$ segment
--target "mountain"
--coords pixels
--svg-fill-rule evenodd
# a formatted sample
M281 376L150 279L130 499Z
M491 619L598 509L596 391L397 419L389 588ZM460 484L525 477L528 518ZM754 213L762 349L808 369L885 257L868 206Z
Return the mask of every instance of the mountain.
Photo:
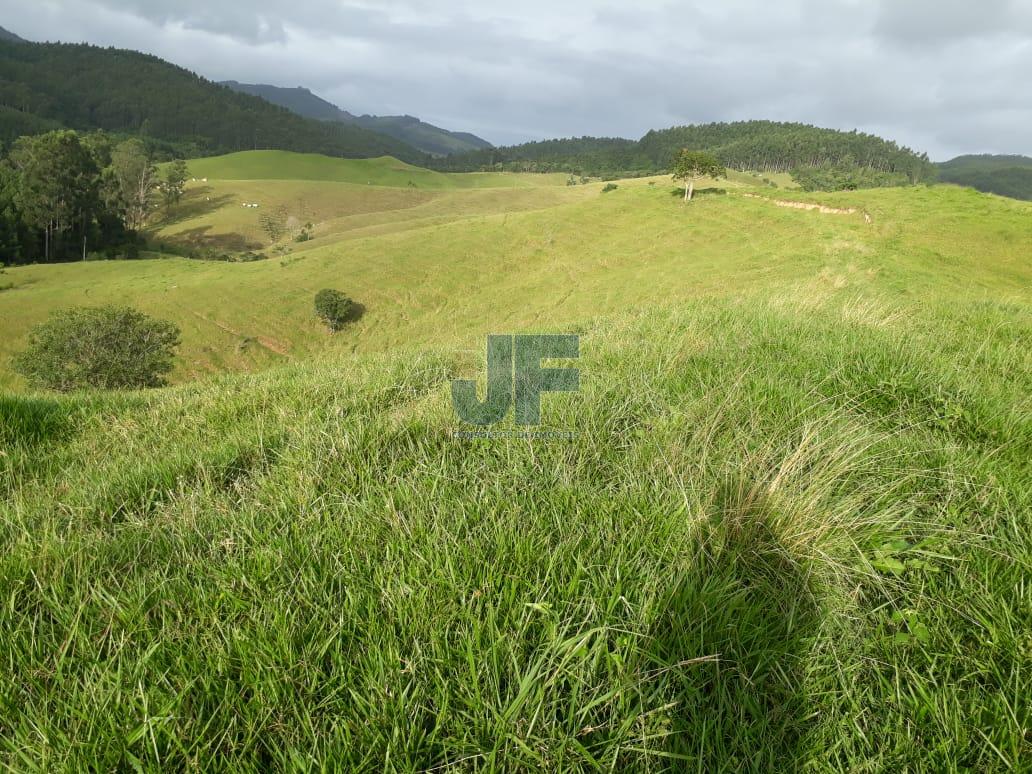
M973 187L978 190L1018 199L1032 201L1032 158L1019 155L985 155L964 155L938 165L940 181Z
M350 114L316 95L306 88L301 87L289 88L263 84L247 84L231 80L219 82L221 85L238 92L252 95L284 108L304 117L324 121L348 122L354 117Z
M210 155L258 148L318 153L339 157L364 158L389 155L411 163L425 163L426 155L403 141L353 124L319 121L303 117L259 98L221 86L154 56L133 51L84 45L16 42L0 41L0 141L7 142L23 134L44 131L61 126L85 131L100 129L115 133L142 136L163 153L189 156Z
M226 81L221 84L237 91L259 97L307 118L352 124L396 138L426 153L441 156L485 149L493 147L490 143L469 133L449 131L424 122L413 116L390 116L354 115L319 97L304 87L287 88L264 84L245 84L234 81Z
M0 26L0 41L23 43L27 42L24 39Z
M493 148L492 144L470 133L449 131L424 122L414 116L378 116L364 115L354 117L355 123L370 130L379 132L399 139L434 156L445 156L458 153Z
M473 171L490 168L515 171L554 172L610 177L654 174L669 171L675 156L683 147L710 152L729 168L770 172L788 172L799 167L820 168L851 168L879 174L882 179L893 184L933 179L936 171L926 155L873 135L822 128L804 124L758 120L684 126L649 132L639 140L587 137L534 142L516 146L477 151L434 160L431 166L441 171Z

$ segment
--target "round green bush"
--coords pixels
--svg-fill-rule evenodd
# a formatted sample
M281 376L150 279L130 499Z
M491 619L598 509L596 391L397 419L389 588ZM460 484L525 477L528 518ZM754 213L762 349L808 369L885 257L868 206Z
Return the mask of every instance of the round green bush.
M349 298L339 291L331 289L322 289L315 295L315 307L316 315L333 331L339 331L349 322L356 318L358 306Z
M86 389L131 389L161 386L166 383L163 377L172 370L175 351L180 342L180 330L174 323L151 318L134 308L109 306L74 308L56 312L45 322L33 328L29 335L29 347L14 358L14 367L33 387L63 391Z

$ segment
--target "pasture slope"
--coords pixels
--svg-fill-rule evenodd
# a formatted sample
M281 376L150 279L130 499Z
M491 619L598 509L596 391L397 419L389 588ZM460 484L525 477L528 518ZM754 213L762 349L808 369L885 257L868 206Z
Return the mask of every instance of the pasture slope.
M1028 758L1032 594L1028 581L1032 525L1031 205L948 186L810 195L769 189L739 175L685 208L666 179L622 181L615 192L525 176L428 177L390 161L277 165L249 154L190 163L195 182L182 209L154 227L167 252L223 244L230 234L261 242L250 200L314 222L314 241L260 246L271 258L248 264L172 258L7 269L0 297L0 364L8 391L0 398L0 642L0 759L7 768L48 770L201 768L402 771L735 771L1018 770ZM175 387L141 393L58 396L26 394L6 366L31 324L64 305L118 301L179 322L185 339ZM543 427L572 437L457 438L448 382L481 373L487 332L580 332L580 393L545 396ZM367 307L362 320L331 338L311 318L312 296L320 287L339 287ZM784 208L744 192L858 210L851 216Z

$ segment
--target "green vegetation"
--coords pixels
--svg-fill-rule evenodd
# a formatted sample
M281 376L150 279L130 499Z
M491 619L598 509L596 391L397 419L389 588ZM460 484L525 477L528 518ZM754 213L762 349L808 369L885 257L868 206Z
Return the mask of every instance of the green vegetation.
M687 149L682 150L676 159L673 172L673 178L684 182L685 190L684 202L692 201L695 183L702 178L720 179L726 176L726 170L717 158L711 154Z
M815 166L800 166L791 171L793 181L804 191L834 191L907 185L910 181L904 174L884 171L858 165L853 161L848 159L838 163L825 163Z
M158 184L165 206L169 211L181 202L190 173L185 161L180 159L166 166L164 177Z
M344 157L371 157L390 155L410 161L421 161L426 155L398 140L357 126L307 119L258 98L216 84L158 58L137 52L83 45L0 42L0 142L9 142L20 136L65 127L83 131L98 130L137 136L146 141L152 150L168 157L205 155L260 148L315 152Z
M502 170L529 172L561 172L609 177L650 175L672 172L681 149L688 148L713 154L722 165L736 170L782 173L803 167L846 166L885 174L861 177L864 182L879 185L901 181L913 183L935 179L935 169L926 156L877 137L857 132L843 132L800 124L763 121L747 121L678 127L661 131L651 131L638 142L609 138L583 138L547 141L461 154L431 161L433 168L447 171Z
M14 366L26 379L30 386L65 392L90 388L105 389L129 389L160 386L165 383L163 377L172 370L173 357L180 341L179 329L171 322L151 319L134 309L125 307L74 308L54 313L48 321L35 327L29 334L27 349L15 358Z
M981 191L1019 199L1032 201L1032 158L1021 156L1002 156L983 155L979 156L962 156L938 165L940 179L945 182L969 186Z
M98 134L81 137L73 131L59 130L41 135L19 139L6 159L0 160L0 257L12 264L41 260L46 261L85 258L87 250L129 248L134 249L134 231L142 225L147 209L147 195L154 170L138 141L131 139L114 146L109 137Z
M140 139L131 138L118 143L104 132L81 136L72 130L57 130L40 135L19 138L6 158L0 159L0 257L11 264L86 259L89 252L104 250L110 258L119 252L128 257L136 257L136 240L153 208L152 196L158 186L157 171ZM169 168L164 184L169 207L182 196L185 174L181 161Z
M314 301L315 312L318 318L323 321L332 332L336 332L342 329L348 323L354 320L358 307L352 300L339 291L331 289L322 289L316 295Z
M170 257L7 268L13 288L0 294L0 377L10 389L0 400L0 633L9 667L0 674L0 763L18 769L310 768L326 759L350 770L929 771L1019 769L1028 752L1028 570L1032 544L1031 269L1025 251L1032 205L947 186L820 193L776 191L777 197L857 213L832 215L777 206L764 179L730 171L726 192L681 208L667 178L620 181L619 196L556 179L491 175L475 185L388 168L381 183L285 178L261 155L194 161L179 215L148 225L148 240L175 247L255 228L261 211L282 205L315 235L279 260L224 265ZM138 394L32 395L9 376L10 356L49 310L130 297L143 312L179 323L184 341L171 388ZM572 437L457 439L448 382L481 374L485 333L579 332L581 393L545 396L542 429ZM332 337L311 314L314 292L345 287L369 312Z
M285 207L281 206L263 213L259 217L259 222L263 231L268 237L270 241L274 243L280 240L287 231L289 215Z

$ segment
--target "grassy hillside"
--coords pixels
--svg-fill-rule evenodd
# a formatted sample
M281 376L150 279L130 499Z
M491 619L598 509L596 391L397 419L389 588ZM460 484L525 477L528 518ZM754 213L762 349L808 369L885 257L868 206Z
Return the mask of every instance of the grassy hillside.
M0 674L0 762L16 769L314 768L324 759L353 770L868 771L1016 770L1028 754L1032 435L1032 269L1026 254L1032 206L949 186L818 195L777 191L736 178L685 208L666 179L623 182L610 194L592 186L394 188L327 181L218 178L201 185L285 200L322 186L316 241L259 264L218 264L172 258L9 269L0 279L1 362L50 307L124 300L184 326L181 382L208 371L259 369L143 393L60 397L9 392L0 399L0 633L9 667ZM580 332L580 393L544 396L544 427L558 437L457 438L448 381L481 373L486 332ZM339 287L367 307L359 323L331 338L311 320L312 295L321 287ZM209 230L244 208L204 193L209 210L189 213ZM850 215L780 206L772 197L851 210ZM154 226L173 242L176 222Z
M145 311L174 320L185 330L179 380L224 370L249 370L323 351L381 351L398 346L472 345L495 326L569 322L726 291L729 280L741 288L778 281L811 281L823 271L862 279L868 271L897 288L961 278L966 291L1005 295L1019 292L1028 270L1019 246L1028 234L1026 205L992 202L973 192L937 188L827 195L786 193L751 185L747 175L721 182L729 196L703 196L689 209L679 205L668 178L624 182L616 192L600 195L600 185L528 187L540 176L454 176L413 170L393 160L346 161L312 157L288 157L297 173L322 180L237 180L242 177L284 174L283 156L266 152L191 161L191 173L209 180L192 184L184 208L157 228L154 242L173 254L180 246L226 250L263 249L270 260L244 265L165 258L144 261L21 267L7 270L0 298L0 317L10 334L0 342L0 380L16 384L5 364L31 326L57 307L130 298ZM312 297L322 286L342 289L367 307L364 319L336 337L325 336L311 314ZM287 254L275 254L258 224L261 212L283 205L295 224L315 222L314 242L280 244ZM867 209L875 222L869 228L860 215L830 216L796 211L740 195L749 191ZM331 177L420 182L416 188L329 183ZM464 188L499 181L508 188ZM243 202L261 203L260 209L243 208Z
M494 173L445 174L412 165L391 157L360 159L331 158L317 154L303 154L269 150L240 152L216 157L196 159L188 162L192 176L212 180L293 180L326 181L394 187L409 187L410 183L419 188L452 188L534 186L563 184L567 177L560 175L544 176L540 179L524 176Z

